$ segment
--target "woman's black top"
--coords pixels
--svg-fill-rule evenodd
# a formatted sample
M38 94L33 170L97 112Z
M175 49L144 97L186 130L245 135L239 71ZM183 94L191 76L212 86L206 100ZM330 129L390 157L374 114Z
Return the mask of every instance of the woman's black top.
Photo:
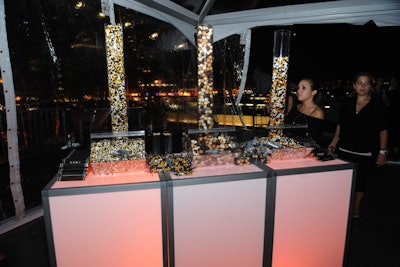
M384 104L380 99L372 97L368 103L356 114L356 106L357 96L345 99L339 112L338 123L340 126L340 131L338 147L352 151L364 153L369 152L376 154L379 149L380 141L379 137L380 131L388 129L388 125L386 113L386 108Z
M312 139L310 140L314 142L321 147L325 147L323 136L323 133L327 125L326 121L321 119L309 116L302 113L297 109L297 105L296 104L285 118L285 125L290 126L291 123L293 126L300 125L307 125L307 128L289 128L285 129L285 135L293 138L299 140Z

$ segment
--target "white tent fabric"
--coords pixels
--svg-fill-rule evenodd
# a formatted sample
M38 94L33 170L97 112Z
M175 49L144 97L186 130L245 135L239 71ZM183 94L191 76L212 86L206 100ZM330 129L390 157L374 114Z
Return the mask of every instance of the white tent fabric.
M400 0L346 0L301 4L267 8L255 9L211 15L207 15L206 13L214 1L208 0L199 16L198 15L169 0L109 0L113 3L142 13L172 24L179 30L195 45L194 33L197 25L212 25L213 31L214 42L218 41L234 34L239 34L248 29L261 26L280 25L311 24L346 23L356 25L363 25L372 20L376 25L381 27L388 26L400 26Z

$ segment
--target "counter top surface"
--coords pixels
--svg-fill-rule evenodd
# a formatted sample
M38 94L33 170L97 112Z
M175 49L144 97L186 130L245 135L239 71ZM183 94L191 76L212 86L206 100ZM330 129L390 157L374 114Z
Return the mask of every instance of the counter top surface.
M348 163L342 160L338 159L336 159L328 161L321 161L310 157L310 158L299 159L293 160L279 160L271 161L265 165L275 170L291 169L300 168L312 167L327 166L337 165L348 164Z
M56 181L51 187L51 189L80 187L101 186L107 185L130 184L135 184L151 182L160 182L159 173L152 173L148 170L120 173L116 173L108 175L100 175L94 173L91 167L89 167L85 180L63 181ZM179 175L172 173L170 175L172 180L192 179L204 177L250 173L263 172L263 170L253 164L239 166L232 163L227 164L208 166L195 167L190 175ZM348 164L347 162L337 159L329 161L320 161L313 158L304 158L306 159L290 160L279 160L271 161L265 165L274 170L283 170L300 168L304 168Z
M124 173L107 175L96 175L89 166L88 172L84 180L70 181L56 181L51 188L53 189L60 188L85 187L96 186L110 185L125 184L130 184L152 182L156 182L160 181L158 173L152 173L149 171L140 171L128 173Z

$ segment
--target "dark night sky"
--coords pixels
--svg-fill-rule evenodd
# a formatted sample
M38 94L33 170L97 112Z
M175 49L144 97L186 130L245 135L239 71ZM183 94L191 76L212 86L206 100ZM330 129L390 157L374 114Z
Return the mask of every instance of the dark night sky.
M251 69L259 67L269 74L271 74L272 68L272 59L274 30L279 29L290 29L292 33L290 49L289 68L289 80L295 82L305 76L317 79L350 79L361 71L368 71L374 76L380 76L386 78L392 75L400 76L400 27L378 27L371 23L366 24L368 25L360 26L341 24L307 25L298 25L287 27L262 27L252 30Z

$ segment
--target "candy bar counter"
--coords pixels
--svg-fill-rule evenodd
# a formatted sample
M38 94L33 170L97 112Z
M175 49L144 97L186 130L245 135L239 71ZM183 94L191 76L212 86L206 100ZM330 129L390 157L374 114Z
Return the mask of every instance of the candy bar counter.
M289 161L277 161L266 164L271 173L271 184L275 184L274 197L274 226L272 248L272 264L267 266L280 267L284 266L309 267L316 267L321 266L338 267L345 266L346 257L345 253L348 242L348 225L350 225L349 214L354 185L354 170L353 165L339 160L332 160L323 162L308 158Z
M291 266L318 267L323 266L342 267L345 260L344 250L347 243L350 203L353 185L353 165L340 160L320 161L313 158L271 161L265 165L260 164L237 166L228 164L224 165L195 168L192 174L185 176L167 175L169 235L171 266L243 266L252 267L267 266L280 267Z
M67 267L76 266L108 266L167 266L166 238L165 233L166 218L163 216L165 207L165 189L160 174L143 171L108 175L96 175L90 167L86 179L77 181L60 181L57 176L42 190L42 194L44 214L51 266Z
M275 267L294 266L298 267L343 266L348 233L350 202L353 191L353 165L340 160L321 161L311 158L307 159L272 161L266 164L261 163L236 165L231 160L212 165L199 164L190 174L181 175L170 172L157 174L146 171L106 175L93 173L90 167L86 178L81 181L59 181L56 176L42 192L45 221L52 266L175 266L179 267L214 266L243 266L250 267L271 266ZM208 162L207 155L202 155L200 162Z
M170 236L171 266L184 267L189 266L193 267L198 266L263 266L264 247L265 229L272 229L270 225L266 225L265 219L267 212L268 173L254 165L237 166L232 163L220 165L198 167L194 169L192 175L178 176L171 174L167 175L168 204L169 236Z

